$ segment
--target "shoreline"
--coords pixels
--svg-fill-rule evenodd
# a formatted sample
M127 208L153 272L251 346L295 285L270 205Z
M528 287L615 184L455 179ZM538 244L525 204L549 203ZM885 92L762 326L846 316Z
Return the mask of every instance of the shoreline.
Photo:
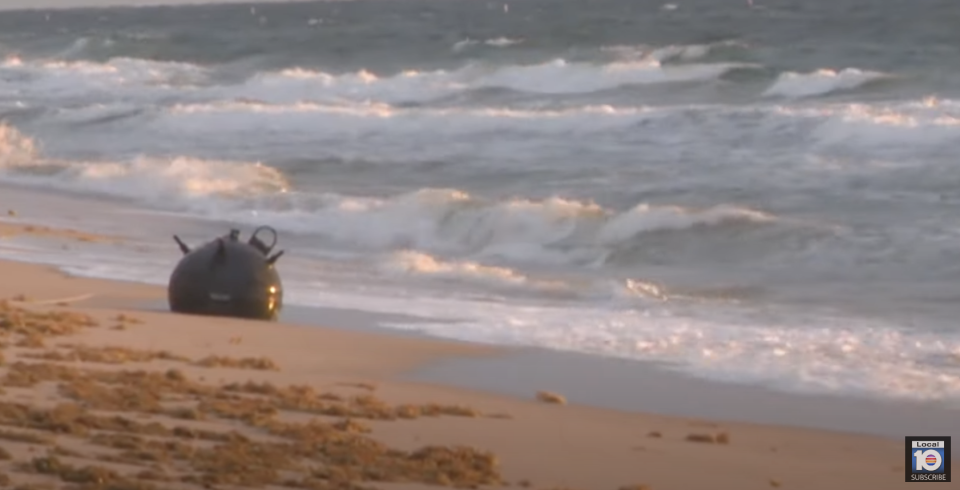
M286 256L278 266L287 289L286 303L320 308L337 323L346 320L359 327L380 318L391 334L403 329L406 336L417 331L436 337L510 346L534 346L559 349L558 364L564 352L575 351L612 358L632 358L636 370L668 368L682 384L687 376L726 386L763 386L774 392L821 395L825 401L861 395L879 400L902 400L909 405L915 400L957 399L955 379L918 352L938 352L949 362L953 341L924 326L900 331L896 321L878 325L872 336L869 324L848 325L827 314L827 324L819 325L820 313L799 310L763 313L763 300L735 307L738 311L711 313L715 305L678 302L650 303L651 315L630 313L635 299L615 300L612 309L602 304L607 297L541 306L520 299L518 309L496 299L491 303L471 299L472 291L508 297L510 290L488 289L478 277L448 276L443 263L408 263L401 253L378 253L370 259L331 258L311 253L312 237L283 231L281 246L298 252ZM124 237L118 244L104 240L70 244L70 252L62 253L58 242L38 233L9 241L14 247L2 251L0 257L55 266L74 275L163 285L180 254L170 237L175 233L194 246L234 227L249 231L251 220L219 221L208 215L156 211L123 198L45 191L35 188L0 184L6 199L4 205L17 211L10 224L33 223ZM626 400L605 407L660 411L657 405ZM681 313L659 325L657 310ZM389 320L396 311L417 314L419 318ZM759 313L741 324L736 319L753 311ZM765 316L774 323L769 331L760 323ZM430 292L450 285L452 294ZM843 346L835 345L837 334L846 337ZM331 305L355 310L328 311ZM599 365L590 369L600 372L608 368ZM912 341L921 342L924 347L913 348ZM577 312L578 321L565 313ZM623 366L610 360L603 365ZM819 426L813 419L802 424ZM587 327L597 321L598 330ZM871 426L860 430L876 432Z
M793 392L740 382L704 379L683 373L656 362L614 358L534 347L492 345L435 336L417 331L387 328L376 323L406 320L403 316L347 309L292 305L286 307L281 321L292 324L401 338L443 342L492 349L485 355L474 357L452 357L433 360L398 374L398 379L522 399L542 389L562 394L570 404L627 413L642 413L739 423L768 425L882 437L899 441L907 434L938 433L951 426L960 409L933 402L877 398L855 394ZM311 318L327 318L326 325Z
M280 316L278 324L305 326L328 330L480 348L488 354L480 357L455 357L436 360L398 373L397 379L420 383L461 388L501 396L523 398L544 388L561 393L572 402L587 407L620 411L770 425L896 438L909 434L940 433L939 427L950 427L960 407L946 407L943 403L881 398L851 393L824 393L792 391L745 382L707 379L676 371L659 362L615 358L535 347L489 344L438 336L416 330L385 327L385 323L415 323L448 321L408 315L344 308L286 304ZM0 259L0 264L7 262L54 270L66 276L112 284L128 284L144 295L141 299L121 304L126 309L168 314L164 288L153 284L112 279L95 279L62 271L57 266ZM0 220L0 238L19 233L47 239L102 243L116 242L122 238L69 229ZM693 397L710 403L691 402Z
M380 323L440 321L408 315L364 311L347 308L287 305L280 316L279 323L406 339L433 341L488 349L487 354L477 357L455 357L433 360L397 374L397 379L450 387L521 399L542 389L563 394L570 404L629 413L641 413L818 430L881 437L898 440L908 434L939 433L951 425L960 408L933 402L872 397L867 395L792 391L743 382L705 379L674 370L658 362L615 358L535 347L495 345L437 336L418 331L385 327ZM152 300L137 307L160 313L167 313L166 300ZM709 401L701 404L693 399Z
M404 377L412 380L447 385L520 398L536 389L547 389L564 395L570 403L600 409L719 421L731 423L785 427L880 437L900 442L905 435L926 433L952 435L948 428L956 427L957 409L928 403L899 400L884 400L851 395L798 393L774 390L767 387L700 379L647 362L604 358L577 353L558 352L531 348L502 354L496 358L444 359L416 369Z
M580 404L590 399L589 393L563 392L577 386L625 390L607 373L586 382L571 378L566 386L547 386L548 380L531 376L530 359L561 379L570 374L557 370L556 359L545 361L530 351L386 332L368 322L367 330L351 328L350 322L370 321L359 312L325 316L323 310L292 310L293 316L313 316L276 323L176 315L156 309L163 289L152 286L70 276L45 266L0 260L0 275L19 278L0 285L2 299L26 295L16 308L96 318L101 324L61 340L54 338L21 339L4 348L6 393L0 396L0 405L42 408L54 397L78 399L112 413L131 413L131 417L164 417L155 413L136 415L137 407L95 398L109 392L89 385L81 391L76 383L108 382L109 375L71 371L96 367L108 350L144 372L170 373L172 359L197 359L178 369L202 381L217 379L221 390L250 381L309 386L334 398L356 400L356 388L376 396L378 410L412 410L411 406L428 407L435 414L397 421L361 412L347 418L312 415L313 424L362 424L363 444L398 448L403 458L423 457L422 447L465 448L456 461L469 461L468 466L439 477L416 466L403 475L388 473L396 462L379 469L386 481L406 480L410 489L461 483L483 487L496 480L506 488L614 488L687 489L719 484L744 490L788 486L792 488L821 488L825 480L845 488L898 488L903 469L902 443L884 437L720 420L710 417L606 409ZM269 414L230 415L217 410L215 400L180 392L176 400L197 396L204 430L241 430L245 444L255 444L262 433L304 421L301 408L291 412L281 399ZM56 436L59 446L38 447L11 455L15 462L43 450L64 452L71 465L92 464L77 455L98 445L98 438ZM173 455L162 466L164 478L179 483L171 488L198 488L195 478L215 478ZM513 392L482 389L454 365L466 362L499 369L497 373L474 371L471 376L502 383L514 378ZM60 389L29 392L10 385L11 373L60 383ZM699 406L711 406L710 396L685 383L661 387ZM129 460L121 453L111 478L133 478ZM35 478L35 473L22 474L16 465L0 464L0 471L13 478ZM370 483L371 475L349 473L350 484ZM845 457L840 463L825 447L845 447ZM202 367L205 358L235 367ZM819 402L797 398L791 402L816 407ZM429 380L431 370L451 378ZM909 411L914 420L928 417L921 412ZM136 319L105 328L119 318ZM267 366L263 369L235 368L244 365ZM112 371L130 368L114 365L103 368Z
M346 474L333 485L307 488L385 488L343 486L367 481L406 481L405 489L463 485L487 488L618 488L685 489L720 482L745 490L790 484L790 488L819 488L824 479L862 483L865 473L872 488L893 488L903 471L900 441L841 433L607 410L573 404L544 394L513 397L403 378L411 370L447 359L499 358L507 350L473 344L322 327L176 315L141 306L156 299L157 288L67 276L44 266L0 261L0 274L18 277L17 284L0 284L0 297L19 299L4 305L8 313L23 317L20 308L63 320L49 324L37 319L25 323L56 331L59 335L8 334L0 402L0 425L10 425L17 410L49 410L49 405L96 408L82 420L113 413L132 421L145 417L168 429L148 429L140 422L137 431L160 431L163 438L184 430L178 413L216 441L227 430L240 431L244 439L196 451L230 450L248 454L233 446L267 444L257 438L285 430L310 431L317 423L338 434L346 430L382 451L405 460L403 475L389 473L401 462L383 463L375 477L343 463L326 462ZM199 467L186 455L151 456L165 461L142 470L127 451L97 457L98 470L81 455L103 450L104 439L74 428L50 441L6 446L13 462L33 461L32 467L0 462L0 471L15 483L47 478L38 465L68 465L106 474L112 482L149 479L176 484L157 488L199 488L204 482L237 483L229 478L248 478L265 483L280 478L253 475L225 476L220 453L203 453L207 466ZM277 397L270 412L257 405L244 409L253 394L231 395L229 406L256 412L237 414L203 393L230 393L240 389L262 390L259 384L308 386L331 399L352 401L338 409L315 401ZM161 382L176 405L156 404L149 379L123 389L119 398L109 394L119 368L124 376L160 376L182 371L193 388ZM441 476L412 463L437 451L456 451L453 468ZM43 428L30 423L31 432L0 432L1 437L49 441ZM842 463L816 449L825 445L851 447ZM118 436L149 448L149 440L139 433ZM36 383L61 383L57 389L23 389ZM195 410L183 415L182 402L197 398ZM294 468L297 464L276 454L280 466ZM284 435L297 438L332 437L327 431L322 436ZM302 414L321 411L306 423ZM764 463L759 470L750 470L759 457ZM99 325L82 326L91 316ZM699 471L677 476L693 466Z

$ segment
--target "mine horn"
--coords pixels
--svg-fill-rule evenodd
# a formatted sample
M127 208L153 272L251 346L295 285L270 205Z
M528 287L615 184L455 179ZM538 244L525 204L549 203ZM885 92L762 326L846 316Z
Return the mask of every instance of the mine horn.
M190 253L191 251L189 247L176 235L174 235L173 238L178 245L183 254L186 255Z
M280 250L280 251L266 259L266 264L270 266L273 266L281 256L283 256L285 252L284 250Z
M248 242L248 244L255 248L265 255L266 255L276 246L278 237L276 230L269 226L260 226L253 232ZM270 245L266 245L258 236L263 231L268 232L271 236L271 241Z

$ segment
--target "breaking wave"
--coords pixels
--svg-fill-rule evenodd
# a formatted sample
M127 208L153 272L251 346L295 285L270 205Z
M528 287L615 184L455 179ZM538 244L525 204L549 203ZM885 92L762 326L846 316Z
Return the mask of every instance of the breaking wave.
M594 203L559 198L487 200L457 189L424 189L387 198L292 192L285 176L277 169L255 162L231 162L182 157L174 158L138 158L125 162L91 162L59 161L44 158L34 141L8 126L0 126L0 179L8 182L132 199L156 207L214 218L244 221L267 219L279 228L306 235L318 236L345 247L372 250L401 250L410 248L444 253L477 255L529 262L546 261L600 263L612 251L646 232L720 227L733 223L760 226L777 221L775 217L756 210L726 205L700 209L640 204L625 210L608 210ZM434 263L434 270L445 270Z
M283 94L281 101L300 100L321 97L342 97L388 101L425 100L453 93L486 88L500 88L539 94L578 94L596 92L631 85L707 81L716 79L731 70L749 65L725 63L673 66L665 66L655 60L601 64L567 62L562 58L539 64L503 66L471 65L452 71L439 70L429 72L407 71L391 76L379 76L368 71L354 73L338 74L295 68L257 75L242 89L247 96L277 102L276 95Z
M10 57L0 64L0 86L15 84L22 95L57 99L89 95L110 96L136 91L140 95L162 96L174 90L224 98L243 97L274 103L288 103L300 101L373 100L391 103L431 100L457 93L490 88L499 88L535 94L583 94L634 85L711 81L732 70L749 65L731 63L664 65L654 59L596 64L557 59L539 64L521 65L495 65L473 64L454 70L419 71L409 70L390 75L363 70L349 73L336 73L299 68L257 73L238 84L212 87L205 86L213 73L211 69L184 63L158 62L140 59L118 58L101 63L85 61L25 61L17 57Z
M36 142L8 125L0 125L0 179L9 182L86 193L134 199L142 202L160 205L164 203L183 204L200 199L217 198L227 199L260 194L274 194L286 192L290 184L278 170L258 163L235 162L210 160L187 157L162 158L158 157L141 157L122 162L95 162L61 161L45 158Z
M516 39L504 37L498 37L481 41L469 38L464 39L454 44L451 49L455 52L461 52L478 47L506 48L512 46L521 44L525 41L522 39Z
M852 68L847 68L840 71L822 69L809 73L802 73L788 72L781 74L773 84L762 94L768 97L801 98L821 96L843 91L847 91L859 88L877 81L890 79L891 75L883 73Z
M132 58L112 58L103 62L85 61L28 60L12 55L0 64L0 88L7 88L23 97L51 101L96 100L104 103L133 97L145 101L161 101L172 95L187 97L198 101L223 100L250 100L270 104L368 102L391 104L428 103L459 95L498 89L533 95L583 95L634 86L716 81L735 70L762 68L749 63L708 61L712 51L735 43L719 43L710 45L668 46L655 48L623 46L605 48L616 55L614 62L575 62L559 58L540 63L507 65L472 63L456 69L427 71L407 70L396 73L376 73L366 70L341 73L294 67L272 71L255 72L228 83L218 77L216 68L178 62L164 62ZM768 98L800 99L859 89L895 77L889 74L853 68L838 71L823 69L808 73L783 72L756 96Z

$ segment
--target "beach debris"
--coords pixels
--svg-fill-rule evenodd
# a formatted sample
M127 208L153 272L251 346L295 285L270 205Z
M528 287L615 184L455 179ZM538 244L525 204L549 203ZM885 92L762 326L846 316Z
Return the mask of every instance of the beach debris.
M777 480L775 479L770 479L769 482L770 486L776 488L782 487L781 486L782 484Z
M550 404L565 405L567 402L565 398L561 395L552 392L546 391L538 391L536 395L536 399L541 402Z
M274 371L279 371L280 369L273 360L264 357L252 358L234 358L212 355L195 362L197 366L212 367L235 368Z
M121 313L115 317L115 321L122 323L137 324L143 323L143 321L137 318Z
M20 356L31 358L62 362L79 362L109 364L122 364L134 362L171 361L189 362L188 358L174 354L165 350L140 350L123 347L107 346L90 346L79 344L60 344L58 349L52 349L42 353L35 354L25 353Z
M703 433L693 433L688 435L685 439L686 441L691 442L715 444L729 444L730 440L729 434L725 432L720 432L715 434Z
M198 368L198 362L168 352L62 343L26 362L18 360L6 368L0 383L8 387L32 388L42 384L53 386L58 399L51 404L31 405L0 397L0 439L28 445L22 454L34 454L10 464L14 471L83 486L151 490L165 487L159 482L173 481L206 486L286 486L293 474L300 488L364 488L363 482L412 482L465 488L500 485L499 463L492 453L466 446L429 446L400 451L372 438L370 426L362 420L391 420L443 416L476 417L480 413L469 407L428 403L393 405L368 393L352 396L319 391L307 386L284 386L262 381L225 385L207 384L192 377L188 370ZM77 315L37 313L4 303L0 311L0 326L56 324L39 327L40 338L92 326L93 318ZM183 362L183 370L95 368L95 363L112 364L138 361ZM244 435L229 426L224 428L177 425L179 420L209 423L218 420L244 424ZM201 364L244 368L251 364L210 357ZM71 451L72 444L92 445L96 450L85 455ZM18 340L26 331L0 329L0 335ZM141 468L123 473L109 468L114 464ZM284 413L313 415L310 419L294 420ZM81 357L92 362L80 365L63 362ZM318 416L336 417L329 422ZM166 417L161 424L152 418ZM303 453L304 447L319 448Z
M41 336L37 335L26 335L19 340L15 345L18 347L28 349L38 349L46 347Z
M0 429L0 439L7 441L14 442L45 445L55 443L55 439L53 436L35 433L16 430L12 430Z
M7 212L7 216L13 217L17 216L17 215L16 211L12 209L8 209Z
M713 444L717 442L712 434L694 433L695 434L690 434L684 439L689 442L708 443Z
M271 253L277 242L277 232L269 226L262 226L254 230L247 243L239 241L240 230L232 229L228 235L222 236L192 251L177 235L173 237L184 255L171 274L168 285L168 299L170 310L179 313L224 316L253 319L272 320L276 319L282 307L283 289L279 274L274 266L285 251ZM269 245L260 239L259 235L264 232L268 233L273 237Z
M661 432L657 431L652 431L647 434L647 437L652 438L662 438L663 436Z
M368 425L351 418L346 418L332 424L334 428L346 432L362 434L372 433L372 429Z
M341 386L355 388L370 391L374 391L378 388L375 384L366 382L344 382L338 384Z
M94 294L83 294L69 297L43 300L30 300L25 297L21 300L17 301L26 302L35 305L48 305L65 306L69 304L83 301L92 298Z
M272 361L265 358L230 358L216 355L196 360L167 351L65 342L65 337L100 326L96 317L68 310L49 311L0 300L0 352L19 342L51 344L42 351L16 351L0 373L0 383L10 395L0 392L0 444L11 456L0 468L0 486L15 488L109 488L129 490L162 490L172 484L217 487L277 487L360 490L374 483L413 483L461 488L502 486L499 460L492 452L468 446L427 445L417 448L394 448L372 436L373 422L447 416L470 418L488 416L468 406L433 403L393 404L374 395L374 384L342 382L365 390L333 392L305 385L285 385L270 383ZM261 370L255 381L208 383L197 371L205 367ZM40 389L49 393L40 404L19 397ZM118 316L105 321L126 324L132 319Z

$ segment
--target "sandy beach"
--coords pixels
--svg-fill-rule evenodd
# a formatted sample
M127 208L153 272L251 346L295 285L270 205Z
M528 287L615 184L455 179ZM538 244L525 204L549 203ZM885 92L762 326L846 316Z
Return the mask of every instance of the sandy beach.
M495 359L504 351L480 345L310 326L175 315L142 306L163 300L164 290L153 286L70 277L44 266L0 261L0 332L3 336L0 407L0 480L16 488L375 488L404 489L446 487L474 488L601 489L872 489L900 488L903 471L902 441L887 438L616 411L564 403L563 393L508 397L460 388L408 381L403 374L445 359ZM64 242L117 239L68 230L8 222L0 226L0 237L37 233Z
M526 488L542 490L893 489L912 466L910 437L960 437L960 300L960 198L955 150L960 137L960 68L943 61L960 57L955 3L863 0L754 2L593 0L452 1L143 0L2 0L0 9L0 488L65 490ZM285 306L275 323L176 315L167 310L166 283L182 252L172 234L194 249L236 228L245 242L265 225L276 231Z

